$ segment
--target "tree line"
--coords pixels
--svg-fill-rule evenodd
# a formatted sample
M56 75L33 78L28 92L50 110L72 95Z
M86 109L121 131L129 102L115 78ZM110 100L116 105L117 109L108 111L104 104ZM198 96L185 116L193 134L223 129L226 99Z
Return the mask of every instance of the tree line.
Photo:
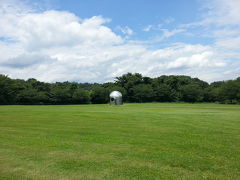
M33 78L26 80L16 79L12 79L5 75L0 75L0 104L32 104L36 105L45 104L100 104L109 102L109 93L114 90L120 91L123 95L124 102L188 102L192 103L197 102L213 102L231 104L240 104L240 77L234 80L222 81L214 82L210 84L199 79L181 75L172 75L168 76L164 75L156 78L145 77L138 73L128 73L116 78L114 82L102 83L104 84L94 83L61 82L49 83L41 82Z

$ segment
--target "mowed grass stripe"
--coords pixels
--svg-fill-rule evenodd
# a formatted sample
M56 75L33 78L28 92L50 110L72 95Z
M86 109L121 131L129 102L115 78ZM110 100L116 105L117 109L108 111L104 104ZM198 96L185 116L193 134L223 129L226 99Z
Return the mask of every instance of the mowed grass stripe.
M125 104L119 107L112 107L108 105L27 106L0 106L0 179L235 179L239 179L240 175L240 115L239 106L228 105L202 104L145 103L143 104Z

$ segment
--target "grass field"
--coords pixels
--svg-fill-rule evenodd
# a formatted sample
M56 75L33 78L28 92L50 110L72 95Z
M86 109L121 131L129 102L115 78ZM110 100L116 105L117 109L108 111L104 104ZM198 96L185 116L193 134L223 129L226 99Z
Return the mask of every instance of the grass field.
M37 179L57 180L71 179L96 180L100 179L109 180L116 179L120 180L137 179L147 180L162 179L190 179L209 179L236 180L240 179L240 106L234 105L199 104L184 104L151 103L147 104L125 104L120 107L112 107L108 105L80 105L58 106L0 106L0 180Z

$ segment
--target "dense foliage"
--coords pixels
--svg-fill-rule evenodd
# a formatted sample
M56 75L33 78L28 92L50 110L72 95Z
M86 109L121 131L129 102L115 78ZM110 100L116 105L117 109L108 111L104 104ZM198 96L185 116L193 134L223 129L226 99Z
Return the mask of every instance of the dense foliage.
M78 82L64 82L48 83L40 82L32 78L27 80L11 79L4 75L0 75L0 104L87 104L91 103L96 104L107 103L109 100L108 96L111 91L117 90L123 93L124 102L192 102L190 103L199 102L215 102L233 104L240 104L240 77L235 80L216 82L209 84L197 78L192 78L188 76L178 75L162 76L155 78L144 77L138 73L133 74L129 73L116 78L114 82L110 82L102 84L76 83Z

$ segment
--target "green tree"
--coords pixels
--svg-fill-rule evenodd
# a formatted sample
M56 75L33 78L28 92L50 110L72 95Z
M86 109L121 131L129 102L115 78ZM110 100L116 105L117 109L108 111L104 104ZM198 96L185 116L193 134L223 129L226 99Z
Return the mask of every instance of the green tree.
M131 101L129 102L135 101L134 96L133 88L138 85L141 84L145 83L144 82L142 75L138 73L132 74L133 73L128 73L124 75L123 75L120 77L116 77L116 79L115 83L119 86L123 87L126 91L126 93L125 97L126 101ZM145 81L147 81L146 79Z
M236 79L238 80L231 80L226 82L221 86L219 94L220 98L220 101L224 103L235 104L240 103L240 79Z
M192 102L190 103L197 102L201 102L203 99L203 91L198 85L194 84L189 84L181 87L182 100L186 102Z
M40 97L41 95L38 96L38 92L37 90L32 88L27 88L29 89L25 89L20 92L17 97L17 102L20 104L40 104L39 99L41 102L42 98Z
M76 90L75 90L72 96L72 99L73 103L78 104L89 104L90 102L90 95L89 91L82 89L78 89Z
M91 93L91 102L94 104L103 104L108 102L109 100L109 92L106 88L102 87L97 87L93 89Z
M176 100L176 92L173 90L172 90L170 86L166 84L158 84L158 85L154 87L154 93L155 95L154 100L160 102L172 102Z
M134 94L132 98L134 102L150 102L154 100L155 99L153 99L155 95L154 96L154 92L151 86L152 85L144 84L139 84L141 85L137 85L132 88L133 92L133 94Z
M15 97L16 89L15 89L13 80L12 80L6 76L0 74L0 104L10 104L14 103L15 99Z
M68 88L63 88L59 86L55 87L51 90L51 96L50 94L51 102L54 104L70 104L72 102L71 93L70 93Z

